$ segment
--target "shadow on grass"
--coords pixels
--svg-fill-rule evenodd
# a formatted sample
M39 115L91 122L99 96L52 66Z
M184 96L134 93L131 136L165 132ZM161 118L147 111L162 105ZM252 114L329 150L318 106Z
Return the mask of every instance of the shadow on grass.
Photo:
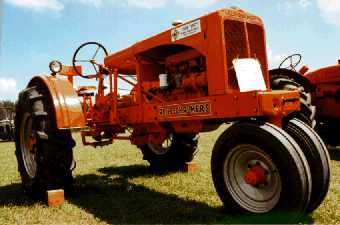
M5 206L31 206L39 202L42 203L42 201L41 200L29 198L25 195L21 184L13 184L5 186L0 186L0 207Z
M76 196L70 198L69 202L79 206L104 221L111 224L120 223L210 223L225 217L224 207L213 208L203 203L181 199L174 195L169 195L152 190L142 185L137 185L129 182L129 179L140 177L165 176L171 173L171 171L155 171L146 166L137 165L117 168L103 168L98 171L105 175L100 176L91 174L89 175L79 176L75 178L75 188Z
M129 182L129 179L140 177L165 176L171 174L171 171L153 171L149 166L135 165L134 166L103 168L98 171L104 174L100 176L91 174L75 177L75 187L76 195L68 199L69 202L78 206L91 213L96 217L110 224L121 223L182 223L234 223L232 224L241 223L278 223L283 217L287 222L288 215L284 213L280 214L280 218L272 216L259 217L254 215L230 216L224 207L219 207L215 208L201 202L182 199L177 196L158 192L150 189L142 185L137 185ZM313 223L312 217L307 216L297 221L299 223ZM190 191L190 186L187 190Z
M329 147L327 148L331 159L332 160L340 161L340 149L337 149L331 146L327 146Z

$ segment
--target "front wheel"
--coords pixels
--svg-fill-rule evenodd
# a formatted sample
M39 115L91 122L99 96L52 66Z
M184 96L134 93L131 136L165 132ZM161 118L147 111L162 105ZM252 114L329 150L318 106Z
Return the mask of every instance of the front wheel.
M327 149L322 140L319 136L312 128L295 118L285 117L283 120L283 128L298 144L306 157L311 170L312 178L312 185L311 198L305 213L310 213L316 209L323 201L327 194L329 188L331 176L330 165L330 158Z
M301 150L294 140L282 130L271 124L257 121L251 122L242 122L235 124L229 128L220 136L215 145L212 154L211 167L214 184L218 194L230 213L256 213L283 212L292 213L296 216L304 212L309 202L311 187L311 176L307 161ZM279 217L276 222L282 222Z
M22 91L19 95L18 105L16 105L15 128L15 139L16 149L15 153L18 161L18 167L22 180L23 187L27 195L35 197L42 197L46 190L60 189L64 189L66 193L72 189L73 181L71 169L74 165L72 149L75 145L75 141L72 138L70 130L58 130L56 126L56 118L54 108L50 94L46 87L39 86L32 87Z

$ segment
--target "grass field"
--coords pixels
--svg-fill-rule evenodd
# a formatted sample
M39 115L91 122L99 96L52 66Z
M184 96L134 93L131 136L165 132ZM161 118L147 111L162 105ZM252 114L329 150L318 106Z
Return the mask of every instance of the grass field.
M216 140L226 127L222 126L219 130L208 133L202 133L199 143L201 148L194 160L197 164L197 173L191 173L164 171L160 172L151 170L147 162L142 160L142 154L135 146L131 146L129 141L117 141L112 145L100 148L84 147L81 143L80 133L74 133L73 137L78 144L74 149L74 155L77 162L77 167L74 171L76 195L67 199L63 205L50 208L42 201L27 198L24 194L21 185L20 175L17 171L17 163L14 154L14 142L0 142L0 224L90 224L143 223L181 223L252 223L252 215L231 217L226 210L215 191L210 172L210 159L213 146ZM329 193L323 203L317 210L301 219L298 223L331 224L340 223L340 148L328 146L332 161L332 180Z

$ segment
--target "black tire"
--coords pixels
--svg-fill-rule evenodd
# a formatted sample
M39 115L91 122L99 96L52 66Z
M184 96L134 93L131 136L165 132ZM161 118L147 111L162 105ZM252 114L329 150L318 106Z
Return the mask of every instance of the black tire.
M306 213L310 213L316 209L322 202L326 196L329 189L331 175L330 166L330 158L326 147L321 139L316 132L304 123L295 118L285 117L283 121L283 128L298 144L306 157L309 165L312 176L312 188L310 201L306 210Z
M164 142L159 145L155 145L150 142L146 145L141 147L140 148L144 156L143 159L148 161L152 167L160 169L176 169L184 164L193 160L194 156L199 150L198 142L199 134L195 133L182 133L184 134L176 133L168 133L166 138Z
M37 86L23 90L19 95L18 103L16 106L15 127L15 139L16 149L15 153L18 161L18 167L22 180L22 184L26 194L32 197L44 197L46 190L60 189L64 189L66 195L72 191L73 182L71 166L75 167L72 149L75 145L75 141L72 138L70 130L58 130L56 126L56 118L54 108L50 94L47 87ZM35 147L29 147L29 143L33 139L35 143Z
M256 213L266 220L255 221L257 223L272 223L291 222L302 214L307 207L310 198L311 182L311 176L308 164L301 150L295 141L286 132L271 124L258 121L251 121L249 122L240 122L233 125L223 132L215 144L212 154L211 166L213 181L218 194L225 206L231 214L245 213ZM266 178L264 183L252 185L244 181L245 175L254 165L260 166L266 174ZM277 216L274 220L267 221L265 217L269 215L273 220L273 215ZM283 212L284 216L280 216Z
M300 102L301 106L299 111L296 111L290 114L290 116L298 119L302 121L310 126L314 129L315 125L316 125L315 116L316 110L315 106L312 105L312 100L311 95L310 93L306 93L303 86L291 79L287 76L281 75L271 75L270 78L270 87L274 90L290 89L294 89L297 88L300 94Z
M16 141L15 140L14 128L12 126L11 131L11 132L9 140L12 142Z

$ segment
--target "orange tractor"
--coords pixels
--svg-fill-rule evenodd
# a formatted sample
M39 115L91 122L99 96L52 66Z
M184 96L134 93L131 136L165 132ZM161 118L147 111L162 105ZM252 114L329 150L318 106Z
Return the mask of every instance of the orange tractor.
M72 188L72 171L75 167L72 150L75 145L70 129L88 127L81 134L84 145L101 146L112 144L114 140L129 140L141 150L145 159L155 168L175 168L191 161L198 150L198 133L213 131L223 123L234 122L218 139L212 151L211 170L214 183L218 194L230 213L270 213L283 210L300 213L311 212L319 206L327 194L330 180L330 162L326 147L318 135L306 124L288 115L300 109L300 93L296 90L271 90L268 70L264 27L261 18L237 8L229 8L216 11L170 29L135 44L119 52L109 55L103 46L94 42L84 44L78 48L73 57L73 66L65 66L54 60L50 65L52 75L35 76L19 95L15 120L16 154L25 192L30 195L39 195L49 189L64 188L66 192ZM73 87L73 76L98 80L97 94L90 92L91 87ZM97 50L86 60L78 57L79 50L94 45ZM128 95L118 96L119 82L126 82L133 87ZM84 76L80 62L92 64L97 72ZM100 50L105 53L104 64L96 62L95 57ZM109 84L105 91L104 78ZM68 77L56 76L57 72ZM83 105L79 102L79 97L83 99ZM124 135L126 131L130 132L129 136Z
M339 142L337 138L337 128L340 124L340 102L340 60L338 65L323 68L307 73L309 67L303 66L298 72L295 68L301 60L301 54L294 54L283 61L278 69L271 70L269 72L271 83L271 88L276 90L289 89L298 89L300 93L301 110L293 113L292 115L314 128L323 139L325 143L338 144ZM285 68L281 68L284 62L289 59L290 61L290 66Z

